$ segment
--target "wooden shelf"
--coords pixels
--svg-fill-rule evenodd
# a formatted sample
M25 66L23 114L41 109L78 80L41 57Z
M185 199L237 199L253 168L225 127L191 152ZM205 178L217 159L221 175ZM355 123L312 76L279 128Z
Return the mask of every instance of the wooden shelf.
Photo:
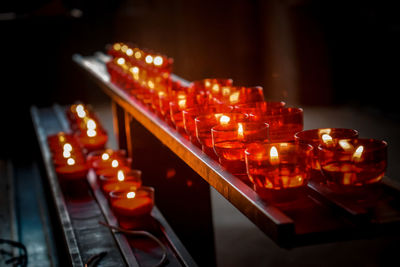
M150 266L156 264L161 256L161 250L156 246L149 249L146 240L142 238L128 238L124 235L110 230L99 224L99 220L116 226L116 220L104 196L100 190L96 180L95 174L91 171L88 176L88 183L84 182L79 184L79 188L74 188L79 194L68 192L65 187L61 186L55 172L51 157L51 153L46 138L61 131L70 132L69 126L65 116L65 110L57 105L50 108L43 108L31 107L31 114L40 149L52 195L63 232L66 245L69 253L72 266L83 266L90 257L99 252L106 251L107 255L101 261L101 266ZM181 242L175 234L159 210L155 207L152 212L152 225L154 229L154 233L167 248L168 262L163 266L197 266ZM132 250L132 243L136 246Z
M192 169L205 181L214 188L232 204L280 246L289 248L298 246L372 236L388 229L383 221L379 223L373 222L372 218L364 219L360 222L359 217L349 216L349 210L344 207L340 201L335 201L327 194L323 194L320 187L311 184L305 191L302 197L290 205L280 205L265 202L249 187L237 178L227 172L217 163L205 155L202 151L178 134L176 130L172 128L141 103L119 87L111 83L105 65L108 59L106 55L98 52L93 56L74 55L73 59L85 72L89 76L95 81L112 100L114 104L121 108L177 156ZM397 214L391 217L390 223L399 225L400 221L398 217L400 207L396 206L389 211ZM173 79L188 84L189 82L173 74ZM119 129L120 134L125 129Z

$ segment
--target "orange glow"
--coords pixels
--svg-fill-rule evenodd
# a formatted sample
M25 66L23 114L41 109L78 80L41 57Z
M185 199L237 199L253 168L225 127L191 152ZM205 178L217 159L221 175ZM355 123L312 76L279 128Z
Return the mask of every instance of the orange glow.
M154 89L155 85L154 87L154 82L150 80L148 82L148 87L152 89Z
M219 119L220 125L227 125L230 121L230 117L225 115L222 115Z
M75 160L72 158L68 158L67 163L70 167L71 166L75 164Z
M109 160L110 157L108 153L103 153L102 156L101 155L103 161Z
M222 90L222 94L223 96L227 96L231 93L231 89L228 87L223 87Z
M118 160L113 160L111 164L111 165L113 168L117 168L119 165L119 164Z
M154 59L154 65L159 66L161 66L163 63L163 58L160 56L156 56Z
M88 129L91 130L97 129L96 128L97 126L94 120L93 119L89 119L86 124Z
M349 151L353 149L353 146L346 140L339 140L339 142L338 142L341 147L342 147L344 151Z
M328 134L323 134L321 137L322 141L327 145L329 145L333 143L333 141L332 137Z
M117 51L121 49L121 45L119 43L115 43L113 46L113 49Z
M270 150L270 159L269 159L271 164L274 165L275 165L279 164L280 160L279 159L279 154L277 148L274 146L272 146Z
M80 104L76 106L76 110L78 117L83 118L86 116L86 113L83 105Z
M131 56L133 55L133 50L130 48L129 47L126 51L126 55Z
M360 145L355 151L352 157L352 160L356 162L362 161L361 160L362 154L364 150L364 146Z
M231 104L235 104L238 103L240 94L240 92L236 92L232 94L231 94L229 98L229 100Z
M72 147L69 143L65 143L63 147L63 150L66 151L71 152L73 148Z
M146 63L151 64L153 61L153 57L151 55L147 55L145 59Z
M125 180L125 176L122 170L119 170L117 174L117 179L120 181L124 181Z
M136 192L128 192L126 196L127 196L128 199L130 199L134 198L136 194L134 193Z
M212 87L213 94L214 93L216 94L220 92L220 86L218 84L214 84Z
M117 60L117 64L121 65L125 64L125 59L123 58L118 58Z
M94 137L98 134L97 133L95 129L88 129L87 132L87 136L90 137Z
M134 54L134 55L136 59L140 59L142 56L141 52L140 51L136 51Z
M238 138L239 140L243 140L244 138L244 132L242 123L238 123Z
M71 157L71 152L67 150L64 150L63 152L63 156L64 158L68 158Z
M128 46L126 45L122 45L121 50L123 53L126 53L127 49L128 51Z
M180 99L182 100L178 100L178 104L180 109L185 109L186 107L186 99Z

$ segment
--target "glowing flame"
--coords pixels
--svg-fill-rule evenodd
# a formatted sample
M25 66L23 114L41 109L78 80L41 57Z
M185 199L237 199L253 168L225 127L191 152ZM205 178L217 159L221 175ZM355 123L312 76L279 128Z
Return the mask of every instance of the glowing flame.
M155 85L154 87L154 82L150 80L148 82L148 87L152 89L154 89Z
M77 104L76 111L79 118L84 118L86 115L86 113L83 105L79 104L78 106Z
M126 53L127 49L128 51L128 46L126 45L122 45L121 50L123 53Z
M103 159L101 160L107 161L105 160L109 160L110 157L108 153L103 153L101 157Z
M332 144L333 142L333 141L332 137L328 134L323 134L321 137L322 141L327 145Z
M323 136L321 135L326 134L330 135L331 133L331 129L329 128L325 128L327 129L319 129L318 132L319 136Z
M277 148L274 146L272 146L270 150L270 163L274 165L275 164L279 164L279 156Z
M97 126L94 120L93 119L89 119L86 124L88 129L92 129L92 130L96 129Z
M340 140L338 141L339 145L344 149L342 150L348 151L353 150L353 146L346 140Z
M145 58L146 63L151 64L153 61L153 57L151 55L147 55Z
M60 143L64 143L66 140L65 136L64 135L60 135L58 136L59 140Z
M136 59L140 59L142 55L140 51L136 51L134 54L134 55Z
M117 168L119 165L119 164L118 160L113 160L111 164L111 165L113 168Z
M113 46L113 49L117 51L121 49L121 45L119 43L115 43Z
M161 66L163 63L163 58L160 56L156 56L154 59L154 65L159 66Z
M244 139L244 132L242 123L238 123L238 139L240 140Z
M222 94L223 96L227 96L231 93L231 89L228 87L223 87L222 90Z
M125 176L122 170L119 170L117 174L117 179L120 181L124 181L125 180Z
M220 89L220 86L218 84L214 84L212 87L212 91L215 93L219 93Z
M208 88L212 85L211 84L210 81L206 80L205 83L205 87Z
M136 67L133 67L129 70L134 74L138 74L139 72L139 68L135 66Z
M65 143L63 147L63 150L66 151L71 152L73 148L72 147L69 143Z
M126 51L126 55L131 56L133 55L133 50L130 48L129 47Z
M67 150L64 150L63 152L63 156L64 158L68 158L71 157L71 152Z
M364 150L364 148L361 144L355 151L352 157L353 161L357 161L356 162L360 161L362 154Z
M180 109L185 109L186 107L186 99L180 99L182 100L178 100L178 105Z
M136 192L128 192L126 196L127 196L128 199L130 199L134 198L136 194L134 193Z
M90 137L94 137L98 134L97 133L95 129L88 129L87 132L87 136Z
M75 160L72 158L68 158L67 163L70 167L71 166L75 164Z
M125 59L123 58L118 58L117 60L117 64L121 65L125 64Z
M220 125L227 125L230 121L230 117L225 115L222 115L219 119Z
M231 104L235 104L238 103L240 94L240 92L236 92L232 94L231 94L229 98L229 100Z

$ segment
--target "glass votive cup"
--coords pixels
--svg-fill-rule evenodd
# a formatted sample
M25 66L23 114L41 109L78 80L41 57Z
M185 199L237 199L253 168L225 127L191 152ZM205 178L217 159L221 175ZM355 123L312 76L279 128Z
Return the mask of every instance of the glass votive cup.
M319 145L328 146L332 146L336 144L340 140L352 140L358 138L358 132L352 129L338 128L321 128L315 129L301 131L296 133L294 137L297 143L309 144L313 146L313 155L311 177L312 181L323 182L321 170L318 159L318 149L317 149Z
M194 81L190 84L190 85L188 89L189 93L203 91L209 92L213 95L217 95L222 94L222 87L231 86L232 86L233 82L233 80L228 78L208 78L200 80Z
M88 167L86 163L87 162L78 162L73 158L68 158L67 160L67 164L63 164L61 165L55 166L55 170L57 174L58 177L62 180L77 180L86 179L88 171Z
M195 118L195 124L196 136L198 140L202 147L202 151L206 154L213 159L218 161L218 158L215 153L213 147L212 141L211 128L217 125L222 125L234 122L243 122L247 121L248 117L246 114L238 113L209 113L211 114L200 115Z
M264 99L263 88L259 86L249 87L242 86L240 87L233 87L231 88L231 92L228 96L224 96L223 98L223 102L228 105L235 105L254 102L259 102L264 101Z
M77 134L77 138L82 147L86 149L89 152L104 149L106 144L108 140L108 137L106 133L102 131L95 129L97 130L93 130L92 129L92 133L90 133L91 130L84 130Z
M186 94L185 96L171 101L169 102L170 112L170 116L172 124L173 124L178 132L179 133L186 138L189 139L189 138L184 128L183 121L183 116L182 111L188 107L188 100Z
M219 105L213 104L215 105L197 105L193 107L186 109L182 111L183 117L183 122L184 128L189 138L192 143L199 147L201 147L201 145L198 140L196 135L195 118L199 116L204 114L217 113L227 113L231 112L233 108L225 105Z
M354 139L350 140L340 140L331 146L318 145L318 158L321 168L322 173L329 187L338 193L345 193L357 188L362 188L368 185L372 185L378 183L383 177L386 171L387 165L387 142L373 139Z
M134 190L124 190L114 191L110 192L110 199L111 207L117 219L119 224L122 228L129 229L134 229L141 228L146 221L146 217L149 217L154 206L154 188L150 187L145 187L143 186Z
M112 160L117 159L122 159L126 157L126 152L127 151L123 150L103 149L102 150L98 150L90 152L87 156L86 159L90 167L96 166L98 168L96 169L102 168L106 168L110 166Z
M309 179L310 175L312 153L313 147L307 144L298 144L291 142L281 142L279 143L255 143L248 146L245 151L245 159L247 172L251 181L254 185L254 189L262 199L280 202L285 202L294 200L306 185Z
M289 142L294 141L294 137L295 133L303 130L303 109L290 107L291 108L287 108L273 109L269 110L265 113L253 114L248 115L251 121L263 122L268 123L270 127L270 142Z
M268 113L269 110L274 109L279 109L284 107L286 103L282 101L258 101L260 102L255 102L239 104L234 105L234 111L237 112L245 113L249 115L252 114L254 115L259 114L263 114Z
M142 174L141 170L131 169L129 170L118 170L116 174L112 176L105 176L101 175L98 180L102 191L107 198L111 191L129 190L134 190L138 188L142 185L142 180L141 178Z
M269 127L267 123L245 122L241 122L237 123L232 123L225 125L220 125L214 126L211 130L213 148L216 155L218 156L220 164L228 171L246 183L250 185L250 181L246 171L245 156L244 152L247 144L258 142L268 142L268 131Z

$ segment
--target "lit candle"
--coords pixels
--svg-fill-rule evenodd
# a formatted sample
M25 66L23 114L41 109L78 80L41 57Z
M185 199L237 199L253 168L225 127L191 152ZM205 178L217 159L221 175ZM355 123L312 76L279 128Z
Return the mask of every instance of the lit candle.
M97 150L104 149L105 145L108 140L108 136L104 132L102 129L98 129L97 124L92 118L85 118L85 128L81 129L81 133L78 135L78 139L82 146L89 151L93 151Z
M255 191L264 199L278 201L285 201L293 197L306 185L309 178L311 160L313 147L311 145L290 143L254 143L248 146L245 151L245 155L247 172L254 186Z
M126 190L112 191L110 194L110 200L112 209L121 227L128 229L134 228L143 217L149 216L153 208L154 204L154 188L148 187L141 187L135 190Z
M361 187L379 182L383 177L385 173L387 165L387 143L383 141L371 139L354 139L350 140L340 140L332 146L328 146L318 145L318 159L320 163L322 172L328 184L333 190L337 190L339 193L347 188Z
M119 169L115 176L99 176L100 185L104 195L108 198L111 191L117 191L124 190L122 191L131 190L135 190L140 187L142 183L141 176L142 172L139 170L134 170L124 171L123 169Z
M268 130L269 126L265 123L240 122L238 123L230 123L226 125L222 125L214 126L211 130L213 147L215 152L219 159L220 164L230 172L248 184L250 184L250 181L246 172L245 157L244 152L247 145L254 142L268 142Z
M124 150L118 150L107 149L103 150L98 150L90 152L87 157L87 161L89 165L90 166L95 169L109 168L112 162L112 160L124 160L122 159L126 157L126 151Z
M130 158L117 158L119 159L114 159L101 162L101 164L94 164L93 166L95 171L98 176L104 176L109 177L116 176L116 175L119 170L123 170L125 172L129 171L132 163L132 159Z

